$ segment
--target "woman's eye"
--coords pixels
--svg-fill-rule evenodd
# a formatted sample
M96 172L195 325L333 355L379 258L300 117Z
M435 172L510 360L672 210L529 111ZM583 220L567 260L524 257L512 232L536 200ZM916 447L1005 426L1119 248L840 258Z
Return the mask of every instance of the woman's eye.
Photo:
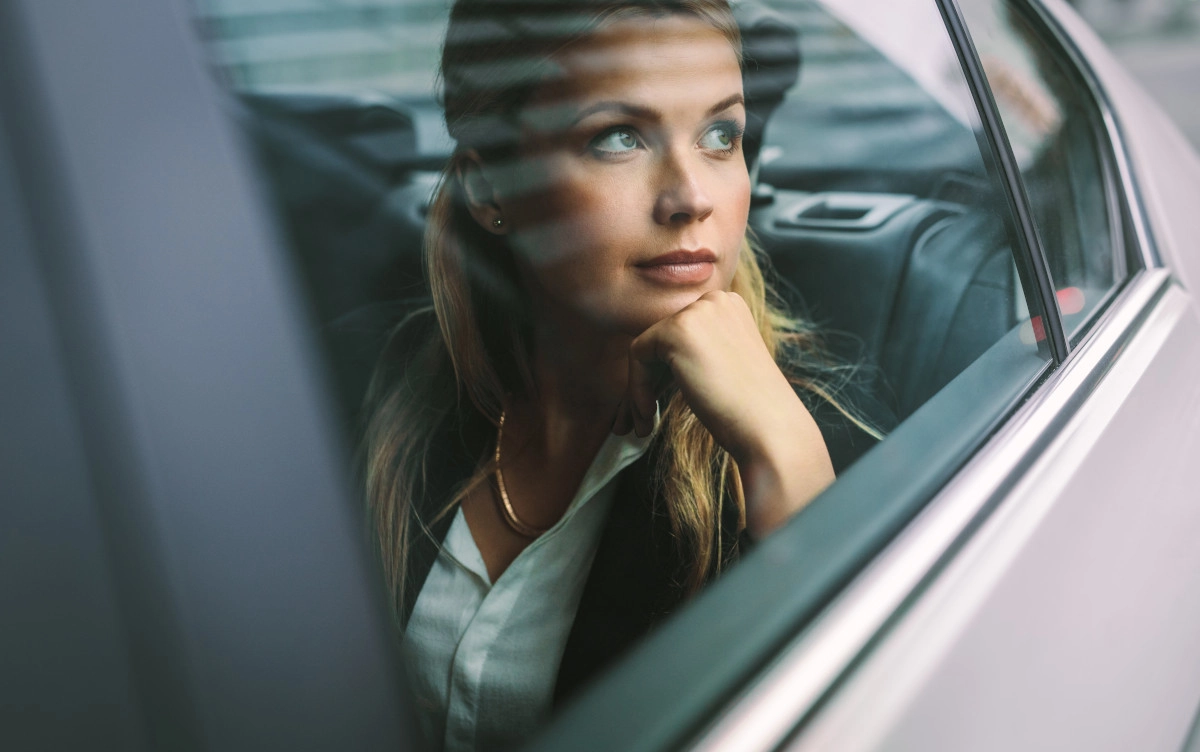
M592 148L600 152L615 153L629 152L639 147L639 143L635 134L630 129L615 129L600 135L592 142Z
M712 150L729 151L734 148L738 135L734 127L726 124L720 124L709 129L701 138L699 143L702 148Z

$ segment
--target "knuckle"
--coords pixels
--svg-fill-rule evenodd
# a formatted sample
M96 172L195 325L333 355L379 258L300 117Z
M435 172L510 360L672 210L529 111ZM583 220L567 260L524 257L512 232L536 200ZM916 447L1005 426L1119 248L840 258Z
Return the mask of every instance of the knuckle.
M674 349L674 345L682 341L686 341L689 336L693 326L690 322L691 316L688 319L674 322L670 330L670 333L664 344L663 350L668 354Z
M689 307L676 317L672 323L673 334L677 336L687 336L698 326L698 322L704 317L705 312L703 308L699 309L693 307Z

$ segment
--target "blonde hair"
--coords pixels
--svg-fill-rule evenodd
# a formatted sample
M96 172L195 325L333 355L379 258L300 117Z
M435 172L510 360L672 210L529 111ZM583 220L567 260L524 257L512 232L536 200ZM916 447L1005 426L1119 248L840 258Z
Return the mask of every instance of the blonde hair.
M402 616L410 579L409 556L416 535L432 535L427 527L450 512L496 469L492 460L480 456L477 469L425 520L414 501L423 497L430 483L429 454L436 431L468 409L497 425L505 395L531 388L527 346L532 323L511 253L503 239L483 230L470 215L457 174L462 152L471 147L486 155L501 155L513 147L512 116L535 84L550 75L543 61L615 15L685 13L699 17L723 32L740 55L738 29L725 0L644 0L638 3L589 0L514 3L503 0L459 0L452 12L441 65L447 126L460 145L444 172L429 209L424 251L438 330L414 345L406 340L414 330L409 317L397 327L392 344L377 368L367 397L368 418L363 441L366 495L385 575L397 613ZM667 399L653 449L658 458L654 479L685 569L680 587L692 594L725 565L721 544L721 519L727 505L736 505L739 533L745 524L745 505L737 468L677 392ZM811 325L787 315L767 283L749 234L742 246L731 288L747 302L766 347L798 388L830 402L862 427L862 422L841 408L822 384L797 374L830 372Z

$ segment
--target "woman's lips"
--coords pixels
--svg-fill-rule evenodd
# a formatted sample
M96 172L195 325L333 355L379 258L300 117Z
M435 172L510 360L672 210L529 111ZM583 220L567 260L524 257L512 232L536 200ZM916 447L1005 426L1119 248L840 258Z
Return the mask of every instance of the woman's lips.
M636 267L643 276L658 283L678 285L691 285L706 282L715 271L716 254L707 249L699 249L694 251L682 250L672 251L636 265Z

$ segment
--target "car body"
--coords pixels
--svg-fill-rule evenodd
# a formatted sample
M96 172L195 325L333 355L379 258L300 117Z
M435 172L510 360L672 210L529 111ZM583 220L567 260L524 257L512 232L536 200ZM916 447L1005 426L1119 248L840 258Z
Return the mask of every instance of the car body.
M892 390L900 425L817 500L636 648L533 740L532 749L1177 749L1200 743L1200 345L1200 157L1062 0L769 3L739 11L750 40L798 40L802 101L761 93L765 125L753 221L777 267L817 318L855 334L839 352ZM391 300L420 295L417 257L394 258L397 237L420 242L423 202L447 151L432 98L249 84L260 47L236 46L269 18L226 5L10 0L0 7L0 347L3 354L0 555L6 614L0 633L4 748L419 748L390 622L364 538L350 471L352 416L374 355L367 335ZM1022 126L1089 135L1097 177L1071 189L1100 201L1104 235L1084 236L1082 281L1066 293L1045 206L1062 209ZM435 49L436 16L382 3L372 11L416 50ZM1048 50L1077 106L1045 106L1050 89L1027 83L1041 64L1035 54L1006 58L1015 44ZM924 287L949 278L964 289L935 338ZM305 34L334 18L300 4L285 22ZM836 149L795 149L813 134L841 133ZM971 318L985 300L1005 312L996 321ZM1091 257L1101 256L1102 284L1086 282ZM1069 160L1079 139L1050 139ZM942 344L927 360L911 354L933 339ZM864 83L897 87L849 98Z

